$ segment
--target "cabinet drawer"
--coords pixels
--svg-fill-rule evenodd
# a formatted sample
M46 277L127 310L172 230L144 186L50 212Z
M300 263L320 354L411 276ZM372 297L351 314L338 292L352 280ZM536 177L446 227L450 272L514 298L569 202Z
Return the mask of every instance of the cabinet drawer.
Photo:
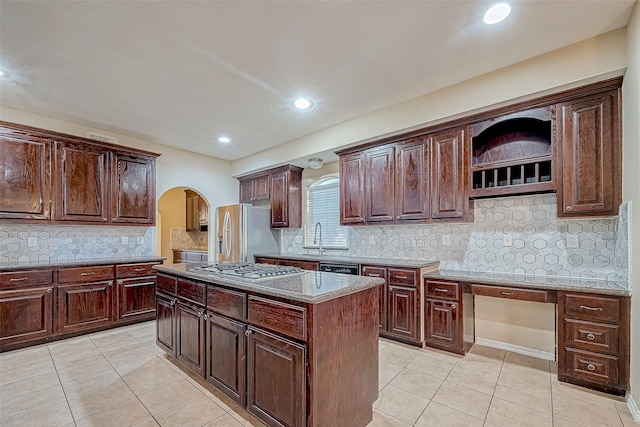
M416 272L413 270L396 269L390 268L388 270L388 283L391 284L410 286L416 286Z
M205 299L205 285L203 284L181 279L178 279L177 289L177 293L178 297L195 303L204 306L206 302Z
M565 373L570 375L578 379L609 385L617 385L619 382L619 361L618 357L610 356L582 351L569 348L565 348Z
M485 296L503 298L521 300L535 302L550 302L546 291L504 287L498 286L479 285L473 284L471 287L473 295Z
M187 261L186 252L178 251L173 251L173 263L183 263Z
M172 296L177 296L177 279L159 274L157 277L156 291Z
M612 326L604 324L569 319L565 319L565 344L572 347L576 347L588 350L613 354L617 354L619 347L619 328L616 326Z
M246 304L247 298L246 294L213 286L207 286L207 308L213 311L227 316L237 320L246 320Z
M311 261L289 260L282 259L277 262L281 266L287 266L296 267L300 268L304 270L315 271L319 271L319 263Z
M562 294L563 304L561 316L585 320L608 322L617 324L620 320L621 306L619 299L611 297L574 294Z
M28 271L13 271L0 273L0 286L2 289L17 288L45 285L50 285L53 281L53 270L32 270Z
M156 274L152 267L159 263L143 263L139 264L116 265L116 278L126 278L146 276L150 276Z
M265 264L276 265L278 264L278 260L274 258L258 257L256 257L255 260L256 263Z
M381 278L385 280L386 282L387 276L387 272L386 268L382 268L366 266L363 266L361 275L364 276Z
M114 278L114 268L113 264L108 266L79 267L69 268L64 268L58 269L58 283L74 283L109 280Z
M427 298L440 299L450 300L457 301L459 293L459 283L455 282L451 282L433 281L430 280L426 282L426 292Z
M256 326L271 330L301 340L306 340L306 325L307 321L305 308L252 296L250 296L248 302L248 322Z
M198 252L187 252L186 255L186 260L189 262L198 262L196 263L202 262L202 253Z

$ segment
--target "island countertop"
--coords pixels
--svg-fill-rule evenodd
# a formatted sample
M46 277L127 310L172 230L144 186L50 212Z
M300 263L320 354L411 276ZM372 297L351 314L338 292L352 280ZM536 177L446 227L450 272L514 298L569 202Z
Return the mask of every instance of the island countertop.
M273 258L293 260L313 261L323 263L349 264L370 265L375 265L391 267L420 268L426 268L430 270L438 269L439 261L422 259L401 259L393 258L342 256L329 255L285 253L272 252L270 253L258 253L253 255L256 257Z
M153 267L158 272L230 287L277 297L287 298L291 300L306 303L315 304L358 292L367 289L376 287L385 284L384 279L371 277L309 271L303 270L299 273L280 276L256 279L250 279L218 273L198 270L197 267L205 264L174 264L170 266L157 265Z

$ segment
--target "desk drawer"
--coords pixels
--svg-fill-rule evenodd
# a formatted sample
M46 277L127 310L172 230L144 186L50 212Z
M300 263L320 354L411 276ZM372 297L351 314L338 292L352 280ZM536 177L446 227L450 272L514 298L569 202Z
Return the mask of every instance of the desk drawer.
M473 284L471 286L472 294L476 295L503 298L545 303L546 302L551 302L546 291L504 287L500 286L481 285Z
M116 265L116 278L127 278L147 276L156 275L156 271L151 268L159 263L143 263L137 264Z
M275 301L265 299L258 297L250 296L248 303L248 322L256 326L271 330L301 340L306 340L306 326L307 320L305 308Z
M619 350L619 327L603 324L569 319L565 319L565 345L572 347L576 347L591 351L617 354Z
M412 270L389 268L388 271L388 283L391 284L407 286L416 287L416 271Z
M459 283L455 282L448 282L427 280L426 285L426 292L427 298L438 299L442 299L456 301L458 300L459 290Z
M562 304L560 312L563 317L567 317L584 320L606 322L616 324L620 321L621 308L620 299L612 297L575 294L566 293L562 295Z
M205 297L206 288L204 284L200 283L193 282L188 280L178 279L177 288L177 293L179 298L190 301L197 304L204 306L206 304Z
M79 267L69 268L64 268L58 269L58 283L71 283L88 282L110 280L114 279L114 268L113 264L108 266Z
M573 349L569 348L565 348L565 373L570 375L578 379L607 385L619 383L619 358L617 357L598 354Z
M30 271L13 271L0 273L0 288L6 289L13 288L21 288L25 287L49 285L53 282L53 270L32 270Z
M245 321L247 316L246 305L247 299L247 295L243 293L229 290L209 285L207 288L207 308L213 311L227 316L237 320Z

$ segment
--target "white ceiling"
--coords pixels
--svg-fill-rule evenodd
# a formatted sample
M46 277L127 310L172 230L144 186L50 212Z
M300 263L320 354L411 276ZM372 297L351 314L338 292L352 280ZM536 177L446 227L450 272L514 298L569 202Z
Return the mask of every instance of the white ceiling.
M163 1L0 1L0 68L9 72L9 78L0 81L0 104L230 160L234 160L377 110L626 25L635 0L606 1L512 0L512 15L502 23L490 27L481 22L485 10L494 1ZM314 109L304 111L295 110L290 103L301 94L314 99ZM220 134L231 136L233 143L226 145L216 142Z

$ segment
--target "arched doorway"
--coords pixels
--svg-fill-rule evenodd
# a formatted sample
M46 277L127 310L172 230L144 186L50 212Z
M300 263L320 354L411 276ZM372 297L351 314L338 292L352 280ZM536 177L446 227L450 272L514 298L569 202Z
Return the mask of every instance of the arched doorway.
M164 265L173 264L173 250L207 253L209 246L209 232L212 228L209 202L196 190L186 187L175 187L162 194L158 201L158 213L157 217L158 235L158 253L165 258ZM198 204L204 204L201 215L198 212ZM198 196L199 200L194 198Z

